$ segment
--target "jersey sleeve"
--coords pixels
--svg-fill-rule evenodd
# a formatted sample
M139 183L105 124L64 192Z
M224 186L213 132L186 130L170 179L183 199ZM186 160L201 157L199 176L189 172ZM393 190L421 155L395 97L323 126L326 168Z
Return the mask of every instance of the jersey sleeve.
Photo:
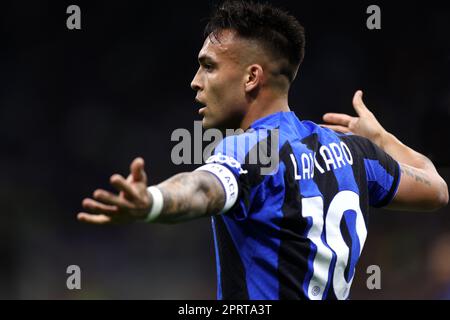
M388 154L368 139L355 135L347 136L357 145L363 159L367 179L369 198L369 204L374 207L383 207L389 204L395 196L400 182L401 174L399 163Z
M206 164L195 170L201 170L208 171L215 175L219 180L224 188L226 196L224 208L221 213L230 215L239 220L247 218L251 210L252 204L259 199L258 193L261 184L265 176L261 174L261 167L256 159L253 164L251 155L257 152L257 148L262 145L267 138L267 135L262 135L252 132L239 135L231 136L225 138L215 148L212 156L207 159Z

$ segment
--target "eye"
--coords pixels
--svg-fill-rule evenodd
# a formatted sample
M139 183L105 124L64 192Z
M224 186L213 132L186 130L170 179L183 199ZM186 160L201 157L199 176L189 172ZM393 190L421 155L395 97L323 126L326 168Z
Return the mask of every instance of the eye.
M208 72L213 70L213 65L208 63L204 63L206 64L203 64L203 68L207 71L208 71Z

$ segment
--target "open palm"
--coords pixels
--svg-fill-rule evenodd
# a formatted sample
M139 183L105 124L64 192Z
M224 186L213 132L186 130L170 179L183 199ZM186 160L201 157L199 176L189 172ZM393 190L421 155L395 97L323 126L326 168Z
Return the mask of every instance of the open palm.
M354 117L347 114L337 113L327 113L322 117L326 124L322 124L323 127L326 127L336 131L346 133L350 132L367 138L379 146L381 146L382 142L381 139L385 131L373 114L365 105L362 99L363 93L360 89L354 95L352 103L355 110L358 116Z

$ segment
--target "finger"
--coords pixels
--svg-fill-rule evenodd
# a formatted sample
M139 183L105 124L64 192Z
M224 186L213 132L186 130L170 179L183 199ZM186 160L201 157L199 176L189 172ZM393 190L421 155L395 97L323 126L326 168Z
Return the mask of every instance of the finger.
M320 124L321 127L323 127L331 129L335 131L341 132L343 133L347 133L351 132L347 127L336 125L334 125Z
M117 195L107 191L99 189L95 191L93 195L96 200L101 202L105 204L114 205L120 208L132 208L133 206L129 201L124 198L122 198Z
M82 222L88 223L101 225L104 224L111 223L112 221L111 217L104 215L94 215L82 212L81 212L77 215L77 219Z
M328 123L336 125L348 126L350 122L354 117L351 116L346 114L338 113L327 113L323 116L323 120Z
M89 198L87 198L83 200L82 204L83 208L87 210L92 213L99 215L101 214L110 216L113 215L117 215L119 212L119 208L116 206L106 205L104 204Z
M125 178L118 174L116 174L112 176L111 175L110 182L118 191L122 191L126 195L128 199L133 200L138 199L138 196L136 192L131 186L130 182L125 180Z
M127 177L126 181L129 182L133 182L133 177L130 173Z
M362 99L363 95L363 93L361 90L357 90L354 95L352 102L354 108L359 117L360 116L361 116L369 111L367 107L365 105Z
M138 157L133 160L133 161L130 166L130 170L131 174L133 177L134 181L141 181L145 183L146 183L146 175L144 169L144 167L145 163L143 158L139 157Z

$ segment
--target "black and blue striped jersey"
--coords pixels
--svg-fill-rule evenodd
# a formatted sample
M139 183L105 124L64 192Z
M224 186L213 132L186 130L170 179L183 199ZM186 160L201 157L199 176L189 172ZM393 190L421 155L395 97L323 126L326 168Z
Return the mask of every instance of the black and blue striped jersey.
M387 154L367 139L360 136L341 134L319 126L309 121L300 121L293 112L278 112L255 121L245 133L226 137L219 144L203 169L210 171L218 176L227 192L226 212L212 218L218 277L218 299L347 299L355 271L367 234L369 206L380 207L387 205L393 198L399 185L400 173L399 164ZM217 174L217 169L211 170L207 167L215 166L228 174L223 175ZM272 163L264 162L262 155L270 156ZM236 184L228 183L231 178Z

